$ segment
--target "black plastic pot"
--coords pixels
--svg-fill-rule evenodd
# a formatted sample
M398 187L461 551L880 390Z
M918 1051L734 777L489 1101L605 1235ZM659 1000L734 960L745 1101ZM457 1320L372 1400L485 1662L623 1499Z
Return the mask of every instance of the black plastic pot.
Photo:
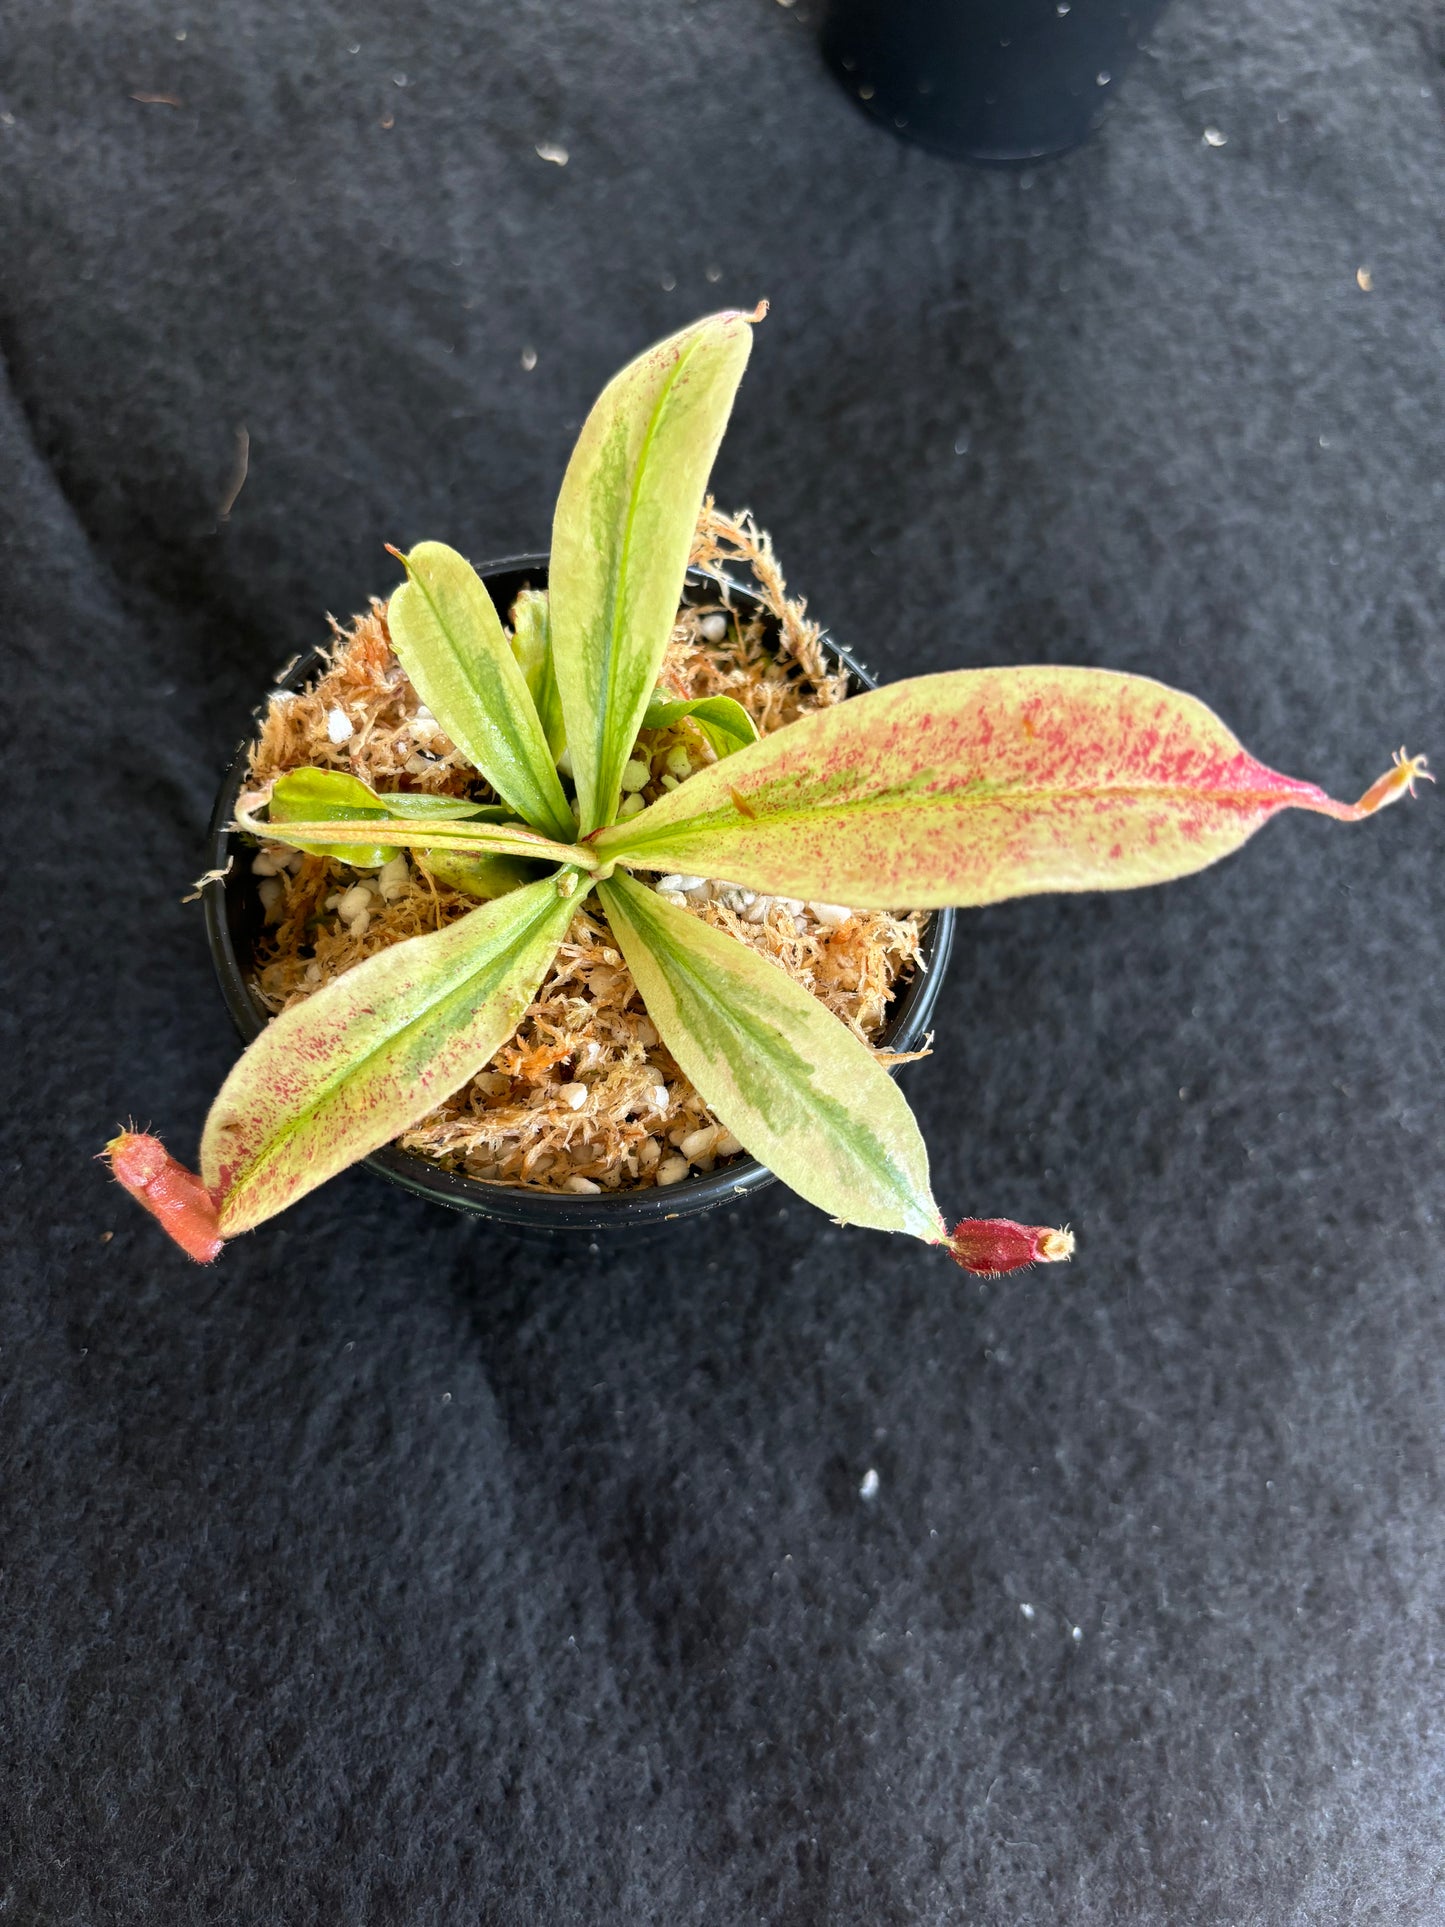
M995 163L1017 163L1063 153L1083 142L1102 120L1141 41L1163 10L1167 0L829 0L822 38L824 53L845 87L866 111L900 136L956 158Z
M365 1161L369 1169L435 1202L541 1233L580 1232L592 1234L657 1227L671 1220L717 1208L774 1182L771 1171L744 1156L723 1167L664 1188L585 1195L552 1193L489 1182L446 1170L423 1157L388 1145ZM230 876L205 886L203 901L212 957L225 1002L243 1039L249 1043L265 1026L269 1014L249 985L250 965L263 925L260 901L246 858L247 841L229 829L247 770L249 740L239 748L219 792L210 827L210 868L220 871L235 857ZM951 947L953 911L943 909L932 916L923 946L927 965L900 992L879 1042L900 1051L915 1047L925 1033L936 1005ZM522 587L546 585L547 558L531 556L503 560L479 571L504 618ZM318 651L295 663L275 687L300 688L324 668ZM825 645L860 687L876 687L876 679L844 649L829 640ZM758 606L746 587L733 581L729 586L738 604ZM712 580L693 571L691 580L704 587Z

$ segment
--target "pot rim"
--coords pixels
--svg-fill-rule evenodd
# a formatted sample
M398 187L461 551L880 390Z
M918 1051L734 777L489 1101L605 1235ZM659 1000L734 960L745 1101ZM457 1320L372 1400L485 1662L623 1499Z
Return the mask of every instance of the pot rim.
M438 1204L537 1232L595 1232L661 1224L717 1208L776 1183L775 1175L755 1159L743 1156L724 1168L664 1188L585 1194L543 1191L476 1178L450 1170L391 1144L360 1161L364 1167ZM228 914L229 886L245 872L206 883L201 896L211 957L222 995L238 1032L248 1045L271 1018L251 989ZM916 1046L934 1013L952 948L955 912L947 908L933 911L923 942L924 964L898 996L877 1043L903 1052ZM223 777L208 829L208 869L224 871L243 839L230 828L248 765L254 729L240 743ZM502 558L477 568L495 601L494 581L546 575L549 556L530 554ZM258 724L274 690L299 688L323 666L319 647L293 661L251 713ZM877 679L851 652L824 633L821 644L863 689L878 687ZM687 582L703 585L723 580L735 598L758 605L758 594L733 575L688 568ZM520 579L505 597L509 607Z

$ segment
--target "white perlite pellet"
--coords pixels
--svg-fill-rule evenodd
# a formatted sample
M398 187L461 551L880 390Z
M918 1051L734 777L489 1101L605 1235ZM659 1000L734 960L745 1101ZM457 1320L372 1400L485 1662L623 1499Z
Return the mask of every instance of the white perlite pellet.
M679 1154L673 1154L661 1162L657 1169L656 1182L659 1186L670 1186L686 1178L689 1174L689 1164L687 1159Z
M279 920L285 897L284 886L278 878L273 875L260 880L258 890L266 922L270 923Z
M727 617L719 613L715 613L703 617L698 624L699 633L704 640L714 644L723 642L727 635Z
M564 1189L570 1192L580 1194L598 1194L601 1188L597 1183L579 1174L573 1174L565 1180Z
M351 923L369 910L371 899L371 892L365 884L357 884L348 889L340 898L337 907L338 913L344 922Z
M715 1126L702 1126L686 1135L678 1146L681 1155L691 1163L699 1163L708 1158L714 1149L718 1132Z
M354 733L353 725L343 708L335 707L327 713L327 732L329 740L334 744L339 745L349 741Z
M580 1082L571 1082L560 1087L556 1094L559 1100L573 1110L579 1110L585 1105L587 1098L587 1086Z
M624 767L621 777L621 787L624 793L630 794L644 789L651 780L651 768L648 760L632 759Z
M396 901L406 894L410 878L409 865L405 855L399 855L381 867L376 876L376 886L383 900L388 903Z

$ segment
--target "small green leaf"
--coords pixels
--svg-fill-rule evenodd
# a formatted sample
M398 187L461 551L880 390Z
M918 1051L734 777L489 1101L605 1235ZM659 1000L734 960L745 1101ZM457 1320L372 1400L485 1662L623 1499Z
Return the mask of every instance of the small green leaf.
M642 726L646 729L662 729L671 727L686 717L698 726L719 759L745 748L759 739L757 729L745 708L733 698L718 695L687 700L676 700L654 694L645 713Z
M298 822L315 823L330 820L388 820L388 813L368 785L345 772L307 767L289 772L278 779L271 790L267 827ZM381 867L398 853L394 845L331 845L319 843L293 843L312 854L333 858L364 869Z
M397 943L379 952L276 1018L256 1039L227 1077L207 1120L201 1148L201 1176L219 1201L219 1229L227 1237L251 1228L402 1132L474 1075L513 1031L533 998L583 895L560 898L555 874L474 911L435 933Z
M554 762L566 747L566 736L551 649L548 596L545 591L528 589L519 594L512 610L513 650L526 677Z
M602 866L588 847L557 843L513 820L487 821L488 808L467 820L446 820L430 813L420 821L403 819L388 812L385 819L386 845L392 849L450 850L468 854L493 852L526 859L593 870ZM237 828L255 836L353 861L350 851L364 852L369 865L373 860L379 820L373 808L356 817L291 822L267 821L238 803L235 820Z
M945 1233L930 1191L926 1148L910 1109L887 1071L841 1021L775 965L737 939L672 906L635 881L620 874L597 886L608 921L664 1043L711 1110L750 1152L800 1195L844 1222L909 1233L933 1244Z
M484 584L464 557L443 544L423 542L402 559L409 580L393 593L386 615L393 648L412 683L445 732L506 803L532 825L559 840L570 840L577 833L531 692Z
M431 849L422 854L422 862L426 870L438 881L465 894L484 900L499 897L534 881L538 874L538 865L500 854L469 854Z
M379 794L362 780L342 771L309 767L287 772L271 787L268 824L313 823L330 820L407 819L426 821L451 820L500 820L509 813L461 799L418 793ZM348 863L357 868L377 868L398 854L396 846L375 845L297 843L293 846Z
M584 835L613 820L618 807L621 777L652 694L677 611L704 488L750 350L751 318L739 312L704 319L652 348L611 381L588 416L566 471L554 518L549 581L552 648Z

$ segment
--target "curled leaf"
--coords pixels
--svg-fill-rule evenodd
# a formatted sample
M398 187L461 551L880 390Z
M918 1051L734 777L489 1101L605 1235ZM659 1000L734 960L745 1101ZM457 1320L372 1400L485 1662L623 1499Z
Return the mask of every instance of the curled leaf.
M307 767L284 773L271 788L268 807L268 827L283 824L400 819L423 821L480 820L495 821L508 813L460 799L417 793L379 794L362 780L344 771ZM398 854L394 845L293 844L315 854L334 858L360 868L378 868Z
M684 700L655 695L645 711L642 727L651 730L669 728L686 718L699 728L719 759L726 757L759 740L758 731L746 709L733 698L718 695Z
M556 842L511 820L489 822L485 808L464 820L433 816L420 821L398 818L386 812L386 847L392 849L449 850L467 854L492 852L544 862L574 865L590 871L600 864L588 847ZM262 799L241 797L236 807L236 827L258 837L352 861L349 850L360 850L370 863L376 844L378 818L374 809L354 818L341 817L312 821L274 822L254 814Z

